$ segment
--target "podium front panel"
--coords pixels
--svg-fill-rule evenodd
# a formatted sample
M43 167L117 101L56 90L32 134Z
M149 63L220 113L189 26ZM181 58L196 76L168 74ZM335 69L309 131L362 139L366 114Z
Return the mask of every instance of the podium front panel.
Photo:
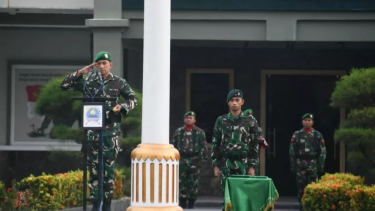
M83 111L82 121L82 126L84 130L104 130L105 126L105 107L103 102L84 102L82 111Z

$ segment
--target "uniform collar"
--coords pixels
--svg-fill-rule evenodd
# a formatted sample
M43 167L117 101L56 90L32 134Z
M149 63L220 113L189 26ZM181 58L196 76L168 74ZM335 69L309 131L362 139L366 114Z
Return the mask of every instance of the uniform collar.
M310 131L306 131L303 127L300 131L301 132L312 133L310 132L315 132L317 131L313 128L310 129Z
M103 80L114 80L113 74L111 73L110 72L106 79Z
M229 112L227 116L228 118L239 117L243 117L246 115L241 111L240 115L238 116L233 116L231 112Z
M184 125L186 126L184 126L186 131L189 131L193 129L194 127L194 125L190 126Z
M110 72L106 79L103 78L103 82L114 80L113 74L111 73ZM96 80L99 84L101 82L100 78L98 74L98 72L95 77L95 82Z

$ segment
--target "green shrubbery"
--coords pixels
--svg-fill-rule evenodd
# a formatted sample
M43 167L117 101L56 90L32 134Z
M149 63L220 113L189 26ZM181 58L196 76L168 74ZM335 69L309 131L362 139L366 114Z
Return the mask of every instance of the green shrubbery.
M335 133L334 138L336 142L343 142L347 145L348 153L347 159L348 165L348 172L365 177L368 184L375 183L375 68L369 68L367 69L354 69L351 74L343 77L337 84L331 98L332 101L331 106L338 108L345 108L347 112L349 112L347 119L340 124L340 128Z
M326 210L345 210L356 211L375 210L375 186L364 186L364 178L350 174L342 174L338 173L336 174L326 174L321 179L314 183L308 185L305 189L302 200L302 204L305 211Z
M5 188L3 184L0 181L0 210L59 210L71 207L75 207L82 206L83 200L82 198L83 194L83 172L79 170L53 175L48 175L44 174L36 177L32 175L23 179L19 182L14 182L11 188ZM123 197L125 188L123 184L125 180L124 170L116 170L116 174L114 188L114 199L118 199ZM88 188L87 194L90 193Z

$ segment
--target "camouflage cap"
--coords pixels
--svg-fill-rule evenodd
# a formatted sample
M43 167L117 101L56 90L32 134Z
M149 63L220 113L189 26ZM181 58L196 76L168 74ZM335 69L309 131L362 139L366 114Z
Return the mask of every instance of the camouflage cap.
M190 111L186 113L185 112L184 118L186 118L188 116L193 116L195 118L196 116L195 112L191 111Z
M96 62L100 60L106 60L111 61L111 54L109 52L103 51L101 52L99 52L95 58L94 62Z
M252 109L248 109L244 111L245 116L246 115L250 114L253 115L253 110Z
M314 119L314 115L311 113L307 113L302 116L302 120L308 118L312 119L313 121Z
M228 93L227 100L228 103L233 97L238 97L243 98L243 94L241 90L238 89L234 89L232 90Z

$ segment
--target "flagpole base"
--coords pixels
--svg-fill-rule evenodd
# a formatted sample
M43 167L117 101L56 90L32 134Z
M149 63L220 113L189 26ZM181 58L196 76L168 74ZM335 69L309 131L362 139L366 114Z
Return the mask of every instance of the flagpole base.
M173 207L130 207L125 211L183 211L183 209L181 207L177 206Z
M177 149L176 150L172 144L139 144L131 153L132 168L131 171L131 207L128 208L127 211L174 211L178 211L183 210L178 206L179 180L179 165L180 155Z

